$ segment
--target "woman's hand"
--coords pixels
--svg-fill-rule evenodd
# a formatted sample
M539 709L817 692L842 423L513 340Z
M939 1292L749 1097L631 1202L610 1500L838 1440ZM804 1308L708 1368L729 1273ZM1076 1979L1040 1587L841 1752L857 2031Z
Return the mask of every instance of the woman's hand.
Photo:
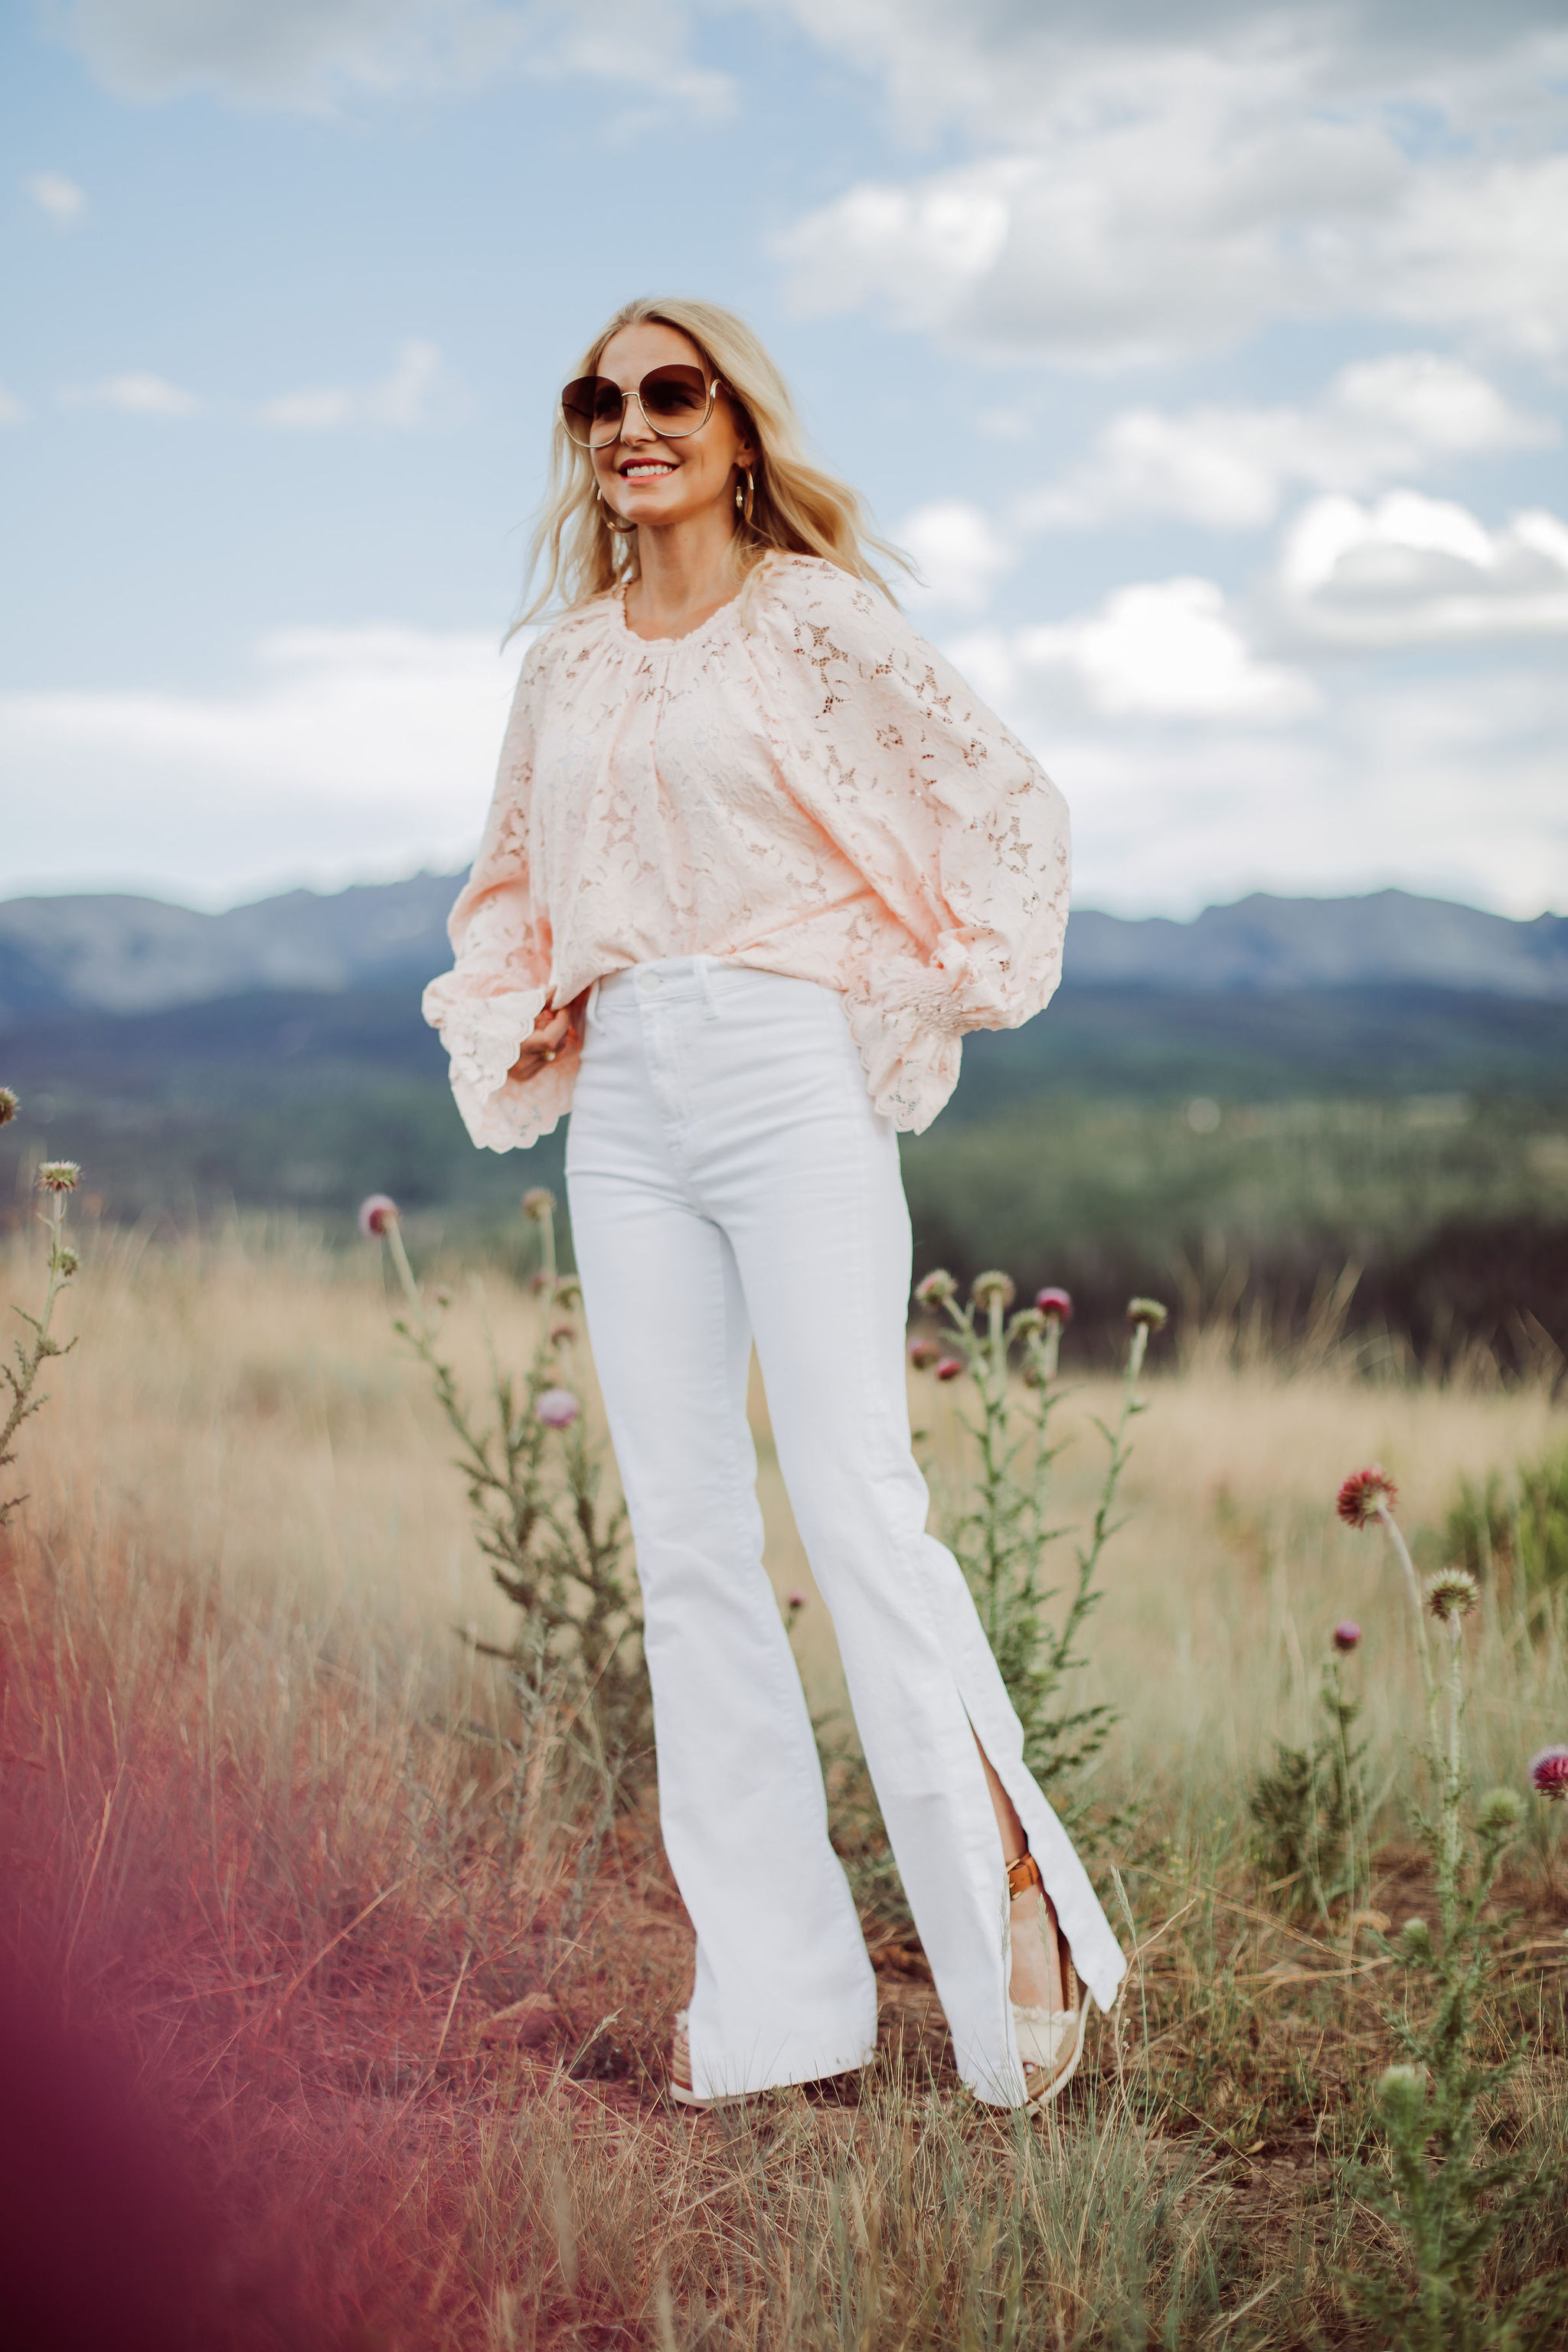
M526 1082L537 1076L548 1062L552 1062L568 1041L574 1030L573 1006L559 1010L546 1004L536 1017L533 1030L509 1073L510 1077L520 1082Z

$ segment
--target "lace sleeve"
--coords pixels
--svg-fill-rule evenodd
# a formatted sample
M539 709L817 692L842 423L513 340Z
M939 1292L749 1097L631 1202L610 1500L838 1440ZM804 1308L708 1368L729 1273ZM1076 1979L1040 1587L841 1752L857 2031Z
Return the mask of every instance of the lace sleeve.
M569 1103L576 1057L574 1047L524 1085L508 1075L546 999L552 961L549 919L532 898L527 842L527 824L532 770L531 699L539 682L541 645L535 644L523 664L504 736L496 786L479 854L447 924L456 958L454 969L432 981L423 993L423 1016L440 1034L450 1058L451 1084L458 1109L475 1143L501 1150L529 1144L555 1125Z
M1039 763L949 664L879 593L824 563L794 566L795 582L781 581L785 667L800 688L788 695L796 761L811 776L815 814L910 938L908 955L888 954L885 933L849 992L875 1002L883 1016L907 1035L918 1026L957 1033L1017 1026L1048 1003L1059 978L1069 883L1069 828L1065 801Z

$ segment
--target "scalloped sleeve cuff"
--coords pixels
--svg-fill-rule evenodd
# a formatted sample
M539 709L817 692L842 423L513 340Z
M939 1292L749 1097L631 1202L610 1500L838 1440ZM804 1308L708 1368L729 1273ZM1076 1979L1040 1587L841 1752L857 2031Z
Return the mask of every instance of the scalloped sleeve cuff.
M478 993L472 982L455 971L430 982L421 1004L426 1021L439 1033L449 1057L452 1093L473 1142L498 1150L524 1148L552 1129L569 1108L579 1055L574 1041L526 1085L509 1075L549 995L546 986Z

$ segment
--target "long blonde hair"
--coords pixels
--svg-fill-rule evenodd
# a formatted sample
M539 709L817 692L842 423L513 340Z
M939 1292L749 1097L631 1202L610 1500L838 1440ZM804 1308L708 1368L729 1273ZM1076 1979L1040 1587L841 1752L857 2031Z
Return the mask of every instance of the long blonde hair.
M785 380L756 335L737 314L720 305L693 299L641 298L621 306L589 346L575 373L595 374L612 336L631 324L662 323L687 335L732 397L741 427L756 444L750 517L738 516L731 553L744 588L770 550L820 557L892 595L871 557L907 568L909 559L873 532L859 493L811 460ZM558 407L554 424L550 483L531 546L528 578L543 580L514 625L521 626L556 602L568 609L637 577L637 532L613 530L598 494L590 454L568 436Z

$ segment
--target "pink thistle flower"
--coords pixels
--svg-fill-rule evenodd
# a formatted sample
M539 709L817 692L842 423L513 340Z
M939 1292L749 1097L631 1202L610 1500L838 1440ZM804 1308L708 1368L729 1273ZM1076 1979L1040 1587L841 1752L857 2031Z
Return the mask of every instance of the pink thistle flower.
M80 1165L69 1160L41 1162L37 1171L37 1183L39 1188L55 1194L66 1193L75 1189L80 1178Z
M1342 1654L1352 1653L1359 1645L1362 1639L1362 1629L1355 1621L1344 1620L1335 1625L1331 1638L1335 1650Z
M941 1353L938 1344L930 1338L915 1338L909 1343L907 1352L910 1362L916 1370L926 1370L936 1362Z
M579 1400L573 1392L563 1388L552 1387L542 1391L535 1401L535 1412L538 1419L549 1428L565 1429L574 1422L580 1411Z
M1568 1797L1568 1747L1558 1745L1546 1748L1531 1759L1529 1768L1529 1777L1532 1787L1539 1794L1552 1801L1561 1801Z
M1047 1286L1037 1293L1035 1306L1044 1317L1064 1325L1072 1320L1074 1310L1071 1297L1066 1289L1056 1286Z
M1375 1464L1348 1476L1338 1490L1335 1506L1338 1516L1349 1527L1361 1529L1375 1522L1385 1510L1392 1510L1398 1492L1392 1478Z
M1439 1571L1426 1581L1426 1597L1430 1611L1440 1622L1447 1622L1463 1617L1475 1606L1479 1597L1479 1587L1476 1578L1463 1568L1451 1567Z
M541 1294L550 1287L551 1278L547 1272L541 1270L534 1274L530 1286L532 1292L536 1296Z
M570 1321L563 1321L551 1325L549 1332L551 1342L559 1343L575 1339L575 1328Z
M967 1368L963 1358L949 1355L941 1358L934 1366L934 1377L940 1381L950 1381L961 1375Z
M797 1588L791 1591L786 1597L786 1606L792 1613L797 1612L807 1605L807 1596L805 1591Z
M379 1237L400 1221L400 1213L395 1200L383 1192L369 1196L362 1202L358 1213L358 1224L363 1236L368 1239Z
M938 1268L927 1274L916 1286L914 1296L916 1302L923 1306L941 1306L956 1296L957 1285L952 1276L944 1269Z

